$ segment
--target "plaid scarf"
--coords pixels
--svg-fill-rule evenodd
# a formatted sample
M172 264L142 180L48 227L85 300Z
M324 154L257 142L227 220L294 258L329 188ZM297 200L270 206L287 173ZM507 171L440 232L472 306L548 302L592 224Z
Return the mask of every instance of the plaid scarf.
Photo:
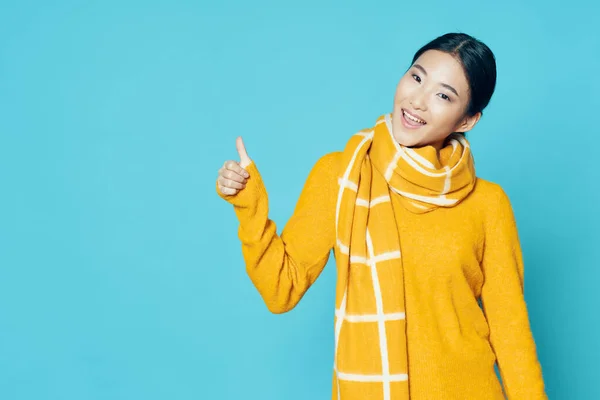
M410 148L398 144L392 134L391 114L379 116L373 128L361 131L351 137L344 150L336 209L336 230L337 242L334 249L337 269L333 398L340 400L406 400L410 399L409 386L404 283L400 239L390 196L396 196L403 206L415 213L425 213L440 207L454 207L473 190L476 177L469 142L460 134L451 134L439 157L433 146Z

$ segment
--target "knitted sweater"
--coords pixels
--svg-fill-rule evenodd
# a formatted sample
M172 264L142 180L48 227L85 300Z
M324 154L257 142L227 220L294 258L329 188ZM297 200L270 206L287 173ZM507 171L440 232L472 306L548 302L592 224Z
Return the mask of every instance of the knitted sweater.
M515 220L509 199L501 186L478 177L474 191L456 207L442 208L423 214L411 213L402 206L397 197L391 196L402 243L407 319L406 331L410 382L410 399L415 400L504 400L503 390L494 370L494 363L498 363L506 395L509 400L531 400L546 399L541 366L538 360L524 296L522 255ZM247 272L271 313L284 313L294 308L321 273L335 244L335 212L341 152L332 152L320 158L310 172L293 214L279 236L275 223L268 216L268 195L257 166L253 163L246 168L250 175L245 189L232 196L217 193L232 204L239 222L238 236L241 242ZM338 392L334 389L332 395L335 400Z

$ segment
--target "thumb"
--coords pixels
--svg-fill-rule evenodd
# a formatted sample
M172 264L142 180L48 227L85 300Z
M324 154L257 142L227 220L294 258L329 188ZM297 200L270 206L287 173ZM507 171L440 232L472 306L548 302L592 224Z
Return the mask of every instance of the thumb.
M241 136L236 139L236 145L237 151L239 155L240 161L240 167L245 168L252 163L252 161L249 157L247 153Z

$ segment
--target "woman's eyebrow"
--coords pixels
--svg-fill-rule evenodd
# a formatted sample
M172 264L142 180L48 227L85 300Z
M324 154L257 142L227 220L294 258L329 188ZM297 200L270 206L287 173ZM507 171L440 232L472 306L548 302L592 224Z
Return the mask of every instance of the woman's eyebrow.
M419 64L415 64L412 66L422 71L425 76L427 76L427 71Z
M443 83L441 83L441 87L442 86L453 92L457 97L460 97L456 90L451 86L447 84Z
M447 84L443 83L441 83L441 87L442 86L453 92L457 97L460 97L457 91L451 86ZM418 69L423 72L424 75L427 76L427 72L424 67L419 64L414 64L413 67Z

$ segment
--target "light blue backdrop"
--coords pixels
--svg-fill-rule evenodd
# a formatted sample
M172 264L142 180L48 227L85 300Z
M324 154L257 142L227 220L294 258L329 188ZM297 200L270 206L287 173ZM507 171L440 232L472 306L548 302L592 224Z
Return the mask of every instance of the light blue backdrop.
M526 298L550 399L600 399L598 359L600 252L598 174L600 35L596 34L598 9L593 2L573 1L555 6L540 1L495 3L474 1L289 3L258 0L252 2L94 1L0 1L0 398L4 400L171 399L328 399L330 395L333 337L334 266L332 261L298 307L286 315L270 315L245 273L237 235L237 221L230 206L215 195L216 171L226 159L235 158L235 136L242 135L268 186L271 215L280 230L291 214L309 169L323 153L340 149L350 135L390 110L395 85L417 49L432 38L450 31L465 31L485 41L498 56L498 89L482 121L470 135L480 177L502 184L511 198L519 226L526 266Z

